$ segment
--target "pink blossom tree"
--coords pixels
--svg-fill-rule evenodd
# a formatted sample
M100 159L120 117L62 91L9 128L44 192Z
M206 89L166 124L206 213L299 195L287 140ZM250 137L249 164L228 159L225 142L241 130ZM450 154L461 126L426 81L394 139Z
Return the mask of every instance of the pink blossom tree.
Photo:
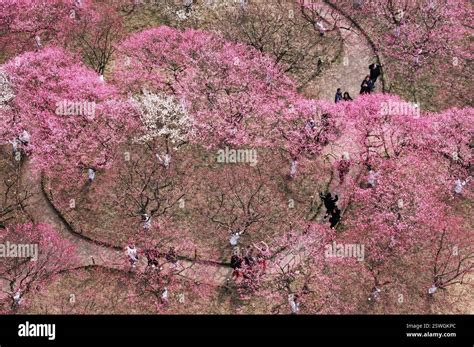
M54 0L54 1L44 1L18 0L20 1L7 0L0 3L0 21L2 29L0 36L0 45L7 56L2 58L4 59L26 51L33 50L41 47L48 42L56 39L58 35L61 35L61 23L67 21L73 1Z
M46 224L38 224L27 223L9 226L5 229L0 230L0 238L3 249L2 261L0 267L0 278L3 282L2 286L4 310L8 312L16 311L21 303L23 297L30 292L38 290L54 277L64 270L75 265L75 251L73 246L65 240L50 226Z
M79 6L77 1L70 9L68 18L64 20L61 30L63 37L61 39L62 45L68 49L79 53L83 58L84 62L100 75L104 75L107 67L115 51L115 45L125 36L125 31L122 14L120 10L128 1L124 0L111 3L92 1L81 1Z
M7 109L2 108L1 119L2 129L2 143L18 138L26 130L29 138L25 145L32 154L32 159L37 169L50 173L60 167L63 173L80 174L82 169L91 168L98 170L110 163L114 147L124 133L124 129L129 124L133 123L135 111L128 103L114 98L114 89L100 80L98 75L78 62L74 56L58 48L46 48L36 52L26 53L11 60L4 67L16 96L9 101Z
M220 33L228 40L244 43L272 57L277 65L294 79L299 89L311 90L311 83L328 67L335 61L342 48L342 42L336 27L325 23L327 29L322 36L316 23L324 20L319 16L313 16L295 1L286 1L276 0L267 3L261 2L249 2L244 4L230 1L217 2L195 1L191 3L177 3L173 1L164 1L171 3L163 7L167 20L175 27L192 27Z
M111 4L90 0L75 1L71 0L34 1L26 0L2 2L0 22L3 29L0 35L0 43L8 57L27 51L35 50L48 45L57 45L75 51L82 56L86 64L102 75L115 50L114 44L118 42L124 35L123 19L121 10L129 1L115 1Z
M382 63L388 89L413 101L423 104L424 108L435 110L447 105L458 106L468 103L464 91L468 83L469 72L472 68L468 61L472 58L471 50L468 49L469 23L473 11L472 4L465 0L419 1L404 0L396 1L386 0L374 2L345 0L346 1L327 1L345 12L371 40L379 59ZM446 73L437 73L437 71L446 71Z
M253 294L257 298L262 298L271 304L269 313L274 313L312 314L316 313L353 312L356 308L360 299L359 286L348 287L347 283L350 278L354 279L353 273L358 267L357 260L337 258L334 251L334 257L328 250L336 236L333 230L320 224L302 221L293 224L285 234L271 241L271 256L269 257L267 274L263 278ZM358 280L365 279L366 273L358 271Z
M432 293L445 285L461 282L466 273L472 270L472 251L466 226L469 217L456 199L471 199L470 181L467 177L471 159L469 149L472 130L467 124L471 116L470 109L446 111L443 115L421 113L402 100L387 95L362 97L355 102L342 105L348 121L342 136L349 136L356 146L350 149L355 155L358 174L354 183L340 187L346 198L342 207L344 211L341 223L337 229L342 231L338 241L350 244L356 243L365 245L366 256L362 264L370 275L367 295L369 303L379 302L381 312L423 311L431 307L427 301L429 287ZM464 189L461 195L455 189L454 177L462 177ZM444 117L449 117L448 122L454 125L445 127L438 122ZM408 294L411 299L409 308L401 303Z
M307 118L298 113L290 117L288 108L302 98L296 94L294 83L278 69L270 58L265 56L260 52L247 46L229 42L216 35L192 29L181 31L167 27L160 27L132 35L119 46L120 56L117 62L113 79L124 93L135 95L145 88L150 92L170 94L180 102L194 121L197 137L206 139L205 146L209 147L221 144L264 146L279 140L280 129L284 127L288 119L299 117Z

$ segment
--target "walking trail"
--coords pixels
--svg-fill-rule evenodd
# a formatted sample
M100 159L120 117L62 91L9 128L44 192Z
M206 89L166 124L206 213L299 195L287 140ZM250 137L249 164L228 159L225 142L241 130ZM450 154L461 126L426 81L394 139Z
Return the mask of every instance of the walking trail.
M337 7L324 1L319 12L324 19L330 24L335 25L340 34L343 41L343 52L340 58L340 63L332 65L317 78L317 85L321 86L316 92L317 98L334 102L335 94L338 87L343 92L347 91L354 100L359 95L361 82L369 72L368 66L372 63L377 62L378 58L366 36L356 28L357 25L351 19L346 17ZM377 81L375 91L381 91L383 82L381 78Z

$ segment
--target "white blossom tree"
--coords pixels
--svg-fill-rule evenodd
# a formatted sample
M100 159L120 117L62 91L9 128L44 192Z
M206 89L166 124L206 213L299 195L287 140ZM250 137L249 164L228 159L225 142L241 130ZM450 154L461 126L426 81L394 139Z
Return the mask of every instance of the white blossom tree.
M135 140L139 143L144 143L152 141L157 138L162 137L170 141L175 148L188 141L193 132L193 120L188 114L184 102L179 102L172 96L161 93L157 94L144 90L142 95L135 96L133 101L138 109L143 126L143 134Z
M7 75L6 72L1 69L0 70L0 108L2 108L6 106L6 105L15 95L10 83Z

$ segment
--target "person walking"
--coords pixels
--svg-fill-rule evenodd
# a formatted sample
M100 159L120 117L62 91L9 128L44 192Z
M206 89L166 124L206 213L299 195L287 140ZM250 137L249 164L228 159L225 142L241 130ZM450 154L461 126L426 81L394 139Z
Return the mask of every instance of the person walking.
M332 214L333 211L336 207L336 203L338 200L338 195L334 195L336 196L333 198L331 193L329 192L325 194L321 193L320 192L320 197L323 202L326 209L326 216Z
M319 21L317 21L316 24L317 30L318 28L319 34L320 36L324 36L326 29L324 26L323 22Z
M297 172L297 168L298 162L296 159L292 159L291 162L289 177L291 178L295 178Z
M341 184L343 184L346 176L349 173L351 165L352 164L348 153L344 153L340 160L336 162L336 166L339 176L340 185Z
M375 86L375 84L378 78L381 74L381 65L377 64L378 63L374 63L370 65L369 64L370 78Z
M316 124L314 120L312 119L308 119L310 120L307 120L305 127L308 132L311 132L315 130L316 126Z
M167 261L176 266L178 262L178 258L176 254L175 248L174 247L170 247L168 252L165 257Z
M29 144L30 140L30 135L27 130L23 130L21 134L19 135L19 139L22 145L27 146Z
M269 247L265 242L261 241L262 247L260 247L256 244L254 244L254 246L257 250L258 252L257 253L256 260L260 270L263 274L266 271L267 259L270 255L270 251Z
M137 249L135 248L134 244L130 244L126 249L126 252L129 258L129 261L132 267L133 268L134 268L138 259Z
M167 287L164 287L164 289L161 296L161 300L162 304L167 304L168 302L169 295Z
M343 95L341 89L342 88L337 88L337 90L335 96L335 103L337 103L343 100Z
M88 182L91 183L92 183L95 178L95 170L91 168L89 168L88 171Z
M146 231L150 230L152 226L152 217L150 216L146 213L145 213L143 214L142 215L143 229Z
M298 295L292 293L288 295L288 299L292 313L293 314L298 314L300 309L299 301L298 300Z
M331 228L335 228L339 222L341 218L341 211L340 209L336 207L332 212L330 218L329 217L330 226Z
M250 246L249 245L246 249L246 253L244 257L244 262L247 266L252 267L255 263L255 258L253 252L254 251L252 247Z
M238 244L239 239L243 232L236 232L232 233L229 239L229 242L230 244L233 248L237 246Z
M171 159L171 155L168 153L166 153L162 156L161 157L159 153L157 153L156 156L161 165L166 169L168 169L170 165Z
M373 188L376 186L378 178L380 175L380 173L375 171L370 167L369 168L367 183L369 187Z
M16 307L20 306L21 303L23 299L22 298L22 293L20 289L18 289L14 294L12 298L13 298L13 306Z
M240 277L243 260L241 256L238 248L235 248L231 257L231 267L233 270L232 275L232 279L236 280Z
M158 262L158 252L156 248L152 248L145 251L145 253L147 260L147 265L153 267L151 268L155 268L159 265Z
M13 154L13 155L16 159L18 151L18 142L17 138L13 138L15 139L9 141L12 146Z

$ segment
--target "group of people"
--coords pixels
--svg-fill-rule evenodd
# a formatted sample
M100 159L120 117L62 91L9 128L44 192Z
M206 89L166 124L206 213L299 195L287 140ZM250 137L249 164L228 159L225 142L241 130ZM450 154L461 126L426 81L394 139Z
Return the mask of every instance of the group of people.
M343 101L351 101L353 100L350 95L347 91L343 93L342 94L341 88L337 88L336 94L335 97L335 103L337 103Z
M323 202L326 209L325 219L328 215L329 217L330 227L334 229L339 222L341 218L341 210L337 207L336 202L338 201L338 197L337 193L333 198L332 193L328 192L326 194L320 193L320 197Z
M361 84L360 94L370 94L375 88L375 84L378 78L381 74L381 65L376 63L369 64L369 73L364 79ZM350 95L347 91L342 94L341 88L337 88L335 99L335 103L343 101L351 101L353 100Z
M144 250L145 257L147 258L147 266L154 269L158 268L160 270L162 269L159 265L158 259L160 258L160 253L156 247ZM126 253L129 259L130 264L133 269L136 265L139 259L138 255L138 251L134 244L132 243L126 247ZM174 247L170 247L168 252L164 255L166 260L172 267L176 267L178 264L178 257Z
M233 247L233 253L231 257L231 268L233 269L232 276L233 280L237 280L241 277L248 278L252 272L253 273L257 274L266 272L266 260L268 255L269 249L268 245L262 241L260 247L256 243L252 246L247 246L243 255L241 253L239 247Z
M374 63L370 65L369 66L369 75L367 75L364 79L361 84L360 94L370 94L375 88L375 84L378 78L381 74L381 65L377 64L378 63Z
M147 260L147 269L157 270L160 271L164 269L159 262L159 258L162 256L159 251L157 247L152 247L144 251L145 256ZM137 263L139 259L138 255L138 251L134 244L130 243L126 248L126 252L129 259L130 264L132 268L135 268ZM178 257L174 247L170 247L168 252L163 256L173 269L178 266ZM168 304L169 295L168 288L164 287L160 297L161 304ZM181 298L179 302L184 302Z

